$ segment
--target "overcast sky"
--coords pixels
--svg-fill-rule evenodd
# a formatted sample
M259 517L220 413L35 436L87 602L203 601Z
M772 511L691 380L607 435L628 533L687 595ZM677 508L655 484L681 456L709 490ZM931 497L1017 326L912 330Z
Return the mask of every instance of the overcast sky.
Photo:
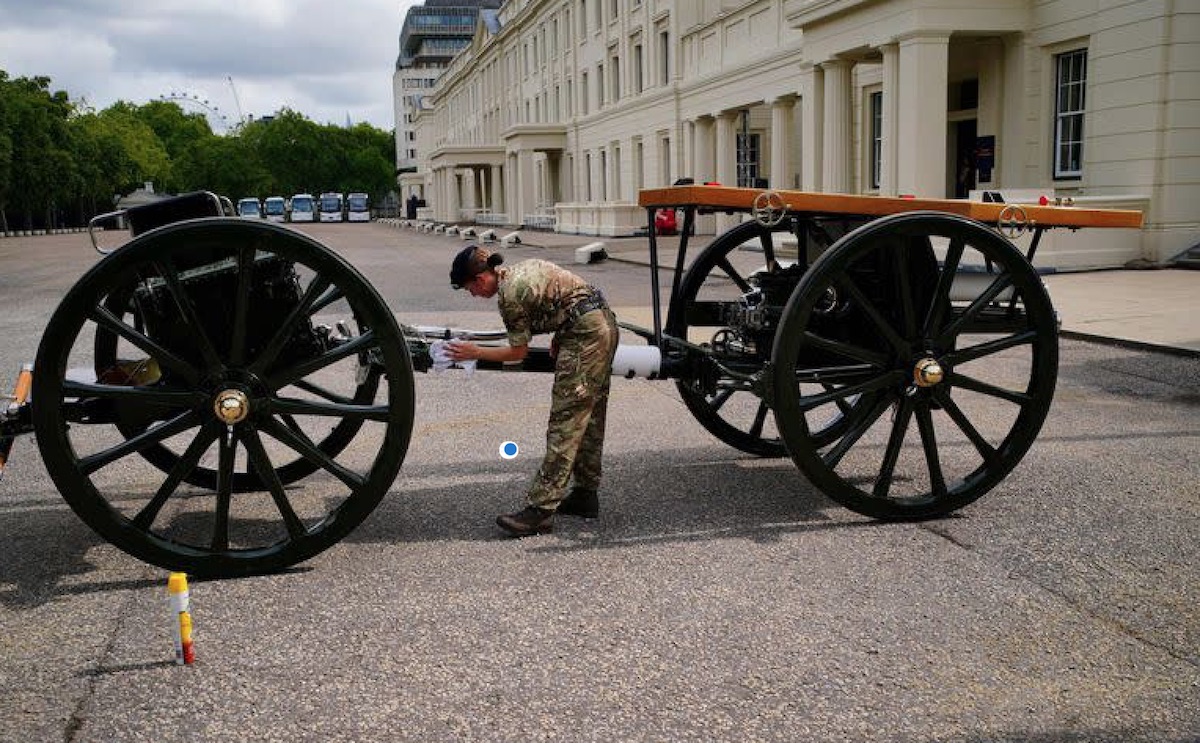
M385 130L394 128L391 76L398 53L399 33L407 8L419 2L405 0L0 0L0 67L11 77L48 76L53 90L66 90L72 100L102 109L121 99L139 104L171 95L200 98L235 125L239 101L242 115L258 118L287 106L318 123L366 122ZM186 111L205 112L198 103L181 103Z

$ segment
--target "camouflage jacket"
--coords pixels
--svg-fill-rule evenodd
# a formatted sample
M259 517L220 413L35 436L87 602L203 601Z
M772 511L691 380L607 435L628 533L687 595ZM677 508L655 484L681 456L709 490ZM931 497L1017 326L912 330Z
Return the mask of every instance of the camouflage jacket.
M582 278L552 263L539 259L529 259L498 270L499 282L497 297L499 311L506 328L509 345L515 346L528 345L533 335L558 331L567 320L570 309L580 300L591 295L593 290Z

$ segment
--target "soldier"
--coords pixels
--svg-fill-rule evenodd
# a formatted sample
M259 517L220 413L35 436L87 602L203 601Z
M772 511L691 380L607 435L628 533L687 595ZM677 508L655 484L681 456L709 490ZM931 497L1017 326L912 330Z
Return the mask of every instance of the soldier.
M452 288L466 288L474 296L484 298L498 297L498 308L507 332L508 347L482 346L468 342L450 342L447 353L455 361L480 360L503 362L524 360L533 334L554 333L551 349L556 361L545 457L527 493L527 506L519 512L498 516L497 525L517 538L552 531L555 512L594 519L598 514L598 490L611 369L619 335L616 320L601 293L578 276L550 262L532 258L504 268L502 256L470 244L456 255L449 272ZM574 479L574 488L564 497L569 479Z

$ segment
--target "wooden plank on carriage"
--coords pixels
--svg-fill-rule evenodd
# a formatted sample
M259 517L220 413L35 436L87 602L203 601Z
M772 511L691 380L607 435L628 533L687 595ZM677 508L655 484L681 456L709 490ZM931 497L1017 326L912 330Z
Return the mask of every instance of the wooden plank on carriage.
M692 206L722 210L752 211L760 194L773 193L778 195L790 213L813 214L883 216L906 212L927 210L960 215L988 224L997 224L1002 221L1024 220L1030 226L1079 228L1086 227L1141 228L1143 215L1140 211L1026 204L988 203L962 200L906 198L840 194L786 190L772 191L760 189L718 186L690 185L641 190L638 205L648 208Z

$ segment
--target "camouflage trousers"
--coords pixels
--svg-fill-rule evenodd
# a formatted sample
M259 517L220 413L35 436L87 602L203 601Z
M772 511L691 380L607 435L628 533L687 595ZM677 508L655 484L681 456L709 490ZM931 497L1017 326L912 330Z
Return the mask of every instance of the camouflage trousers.
M544 460L530 487L527 498L530 505L553 510L563 500L568 483L573 477L575 486L598 490L601 474L601 464L607 407L611 382L611 369L619 335L615 317L609 309L603 308L582 314L570 328L559 332L556 337L558 347Z

